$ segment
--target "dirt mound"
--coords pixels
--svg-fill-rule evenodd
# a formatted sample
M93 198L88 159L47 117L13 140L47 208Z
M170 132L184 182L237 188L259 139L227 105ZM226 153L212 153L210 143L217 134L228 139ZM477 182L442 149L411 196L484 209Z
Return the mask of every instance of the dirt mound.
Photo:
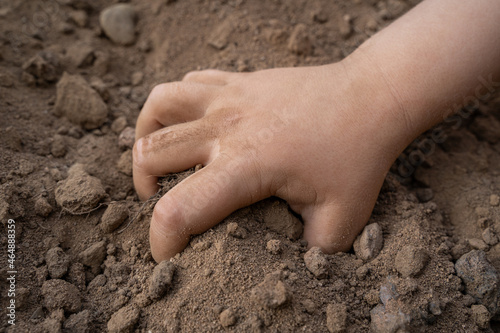
M425 134L409 147L389 172L369 223L349 253L327 255L300 240L301 222L282 201L272 198L236 212L208 232L192 238L189 247L171 260L157 265L152 259L148 241L149 218L156 198L141 204L133 189L130 164L136 118L151 88L157 83L178 80L189 70L211 68L242 72L280 66L322 64L340 60L368 38L418 2L398 0L366 1L185 1L133 1L117 7L103 1L9 1L0 10L0 114L0 230L2 243L0 281L3 290L16 292L1 298L2 316L15 321L15 327L3 319L1 332L220 332L402 332L491 331L499 317L500 223L500 138L495 128L500 124L500 97L478 107L471 115L439 127L446 139L437 143ZM166 191L195 170L165 177L162 191Z

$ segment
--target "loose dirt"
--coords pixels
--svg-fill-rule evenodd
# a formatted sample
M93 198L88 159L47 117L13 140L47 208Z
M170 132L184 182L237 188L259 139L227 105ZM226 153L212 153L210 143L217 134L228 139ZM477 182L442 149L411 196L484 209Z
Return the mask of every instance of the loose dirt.
M143 204L134 192L131 175L131 156L136 118L154 84L178 80L189 70L212 68L233 71L250 71L273 67L323 64L341 60L370 36L414 6L418 1L389 0L325 1L163 0L131 1L109 9L116 2L97 0L12 0L0 5L0 237L1 332L298 332L492 332L499 317L500 223L500 99L497 95L440 126L439 141L430 130L407 149L388 175L368 225L351 252L327 255L301 241L302 222L280 200L270 199L239 211L204 234L194 237L187 248L170 261L156 265L149 250L148 226L155 197ZM15 298L6 295L12 287L8 265L8 229L15 222ZM164 177L164 192L194 171ZM7 323L10 300L15 299L15 327Z

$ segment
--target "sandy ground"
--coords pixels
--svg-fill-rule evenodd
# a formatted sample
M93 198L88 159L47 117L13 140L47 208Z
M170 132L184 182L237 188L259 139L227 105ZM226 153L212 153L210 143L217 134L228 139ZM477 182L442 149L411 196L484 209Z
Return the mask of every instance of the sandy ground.
M168 262L157 265L151 258L148 240L149 219L154 202L141 203L134 192L131 175L131 149L136 118L151 88L158 83L179 80L189 70L212 68L234 71L252 71L272 67L326 64L342 59L370 36L415 5L418 1L384 0L333 1L165 0L131 1L117 11L126 24L116 31L109 11L105 23L99 21L105 9L115 3L98 0L0 1L0 206L2 318L0 332L268 332L492 332L499 314L500 224L500 99L495 94L422 136L407 149L389 172L368 226L350 252L328 255L308 248L300 238L301 222L283 203L273 198L236 212L219 225L192 240L187 249ZM192 172L165 177L166 191Z

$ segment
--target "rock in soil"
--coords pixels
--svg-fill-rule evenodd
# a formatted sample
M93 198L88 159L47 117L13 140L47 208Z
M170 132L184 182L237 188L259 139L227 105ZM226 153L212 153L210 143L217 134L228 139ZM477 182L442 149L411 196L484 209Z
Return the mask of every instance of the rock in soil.
M55 116L64 116L73 123L81 126L86 129L94 129L100 127L107 119L108 113L108 109L101 97L95 90L91 88L84 78L78 75L71 75L65 72L60 80L57 84L57 95L54 110Z
M483 230L482 237L485 243L491 246L492 246L496 245L499 241L498 237L491 227L487 227L484 231Z
M45 258L47 265L48 271L52 279L58 279L64 276L67 272L70 264L70 260L67 254L59 247L54 247L47 251Z
M223 50L227 46L229 42L229 38L231 34L234 29L234 21L230 18L225 20L217 26L212 32L208 38L208 44L218 50Z
M50 311L62 309L68 312L74 313L80 310L81 306L81 296L77 287L61 279L52 279L44 282L41 291L43 298L42 305Z
M485 253L480 250L473 250L464 255L456 262L455 267L457 274L463 281L465 285L465 289L466 293L472 296L481 304L485 305L489 312L493 315L497 313L499 296L499 278L496 270L487 259Z
M106 193L100 180L87 174L81 164L74 164L68 172L68 178L58 183L55 192L55 198L58 205L71 214L82 214L87 213L94 209L101 200L105 197Z
M89 333L90 331L91 315L89 310L84 310L76 314L72 314L64 323L64 329L72 333Z
M329 263L325 255L319 247L313 247L307 251L304 255L304 261L307 268L311 273L313 273L316 278L321 279L327 278L329 274L328 271L329 267Z
M272 254L280 254L283 250L283 246L280 240L274 239L272 239L267 242L266 247L267 251Z
M408 326L410 321L410 317L400 311L391 312L387 310L385 306L380 304L374 308L370 311L371 319L371 331L374 333L391 333L408 332Z
M327 327L330 333L340 333L345 332L347 323L347 307L343 304L328 304L326 311L327 323Z
M53 208L49 203L46 198L42 197L39 197L35 202L35 211L37 215L44 217L46 217L52 212Z
M53 157L59 158L64 157L67 151L66 144L66 139L61 135L55 135L51 146L51 153Z
M490 326L490 322L491 316L487 308L483 305L473 305L471 306L472 316L473 320L475 321L478 327L482 329L486 329Z
M91 268L93 274L98 274L100 271L100 267L104 260L106 256L106 241L101 241L93 244L80 254L79 258L82 263L87 266Z
M135 139L135 130L134 128L129 126L129 127L124 128L120 134L118 140L118 146L122 149L132 149L134 145Z
M233 309L232 308L228 308L221 312L219 316L219 320L222 326L225 327L229 327L235 325L237 320L237 316Z
M172 283L173 276L175 272L175 266L172 262L168 261L163 261L154 268L152 276L149 287L149 296L152 300L156 300L161 298L166 292L168 288Z
M414 276L420 273L425 266L427 262L428 258L426 251L421 248L417 248L411 245L407 245L400 249L397 254L395 260L395 266L398 271L403 277L407 277Z
M251 294L252 299L260 306L263 308L274 309L279 307L287 303L291 299L291 295L289 291L287 286L281 281L280 277L281 273L280 272L277 272L266 275L264 281L252 289Z
M134 8L128 4L117 4L106 8L101 13L99 19L100 24L105 34L115 43L123 45L129 45L135 43L135 25L137 17Z
M124 152L123 152L118 161L116 166L118 170L119 171L124 174L128 176L132 176L133 168L133 157L132 150L129 149Z
M108 322L107 326L109 333L123 333L132 332L134 327L137 323L139 319L140 315L140 311L135 305L129 305L122 308L112 315L110 320Z
M293 240L298 239L301 235L303 230L303 226L300 220L288 210L288 206L284 202L278 201L274 201L268 206L263 207L263 219L266 226L268 228L283 235L284 235Z
M247 238L248 233L247 230L242 227L239 226L238 223L232 222L227 224L227 235L235 238L242 239Z
M381 227L376 223L371 223L366 226L362 232L356 239L353 245L354 251L357 256L361 259L365 261L371 260L377 256L381 250L383 246L383 235Z
M110 233L117 229L124 221L128 218L129 214L127 206L125 204L118 202L111 202L108 206L101 218L100 227L102 231L106 233Z

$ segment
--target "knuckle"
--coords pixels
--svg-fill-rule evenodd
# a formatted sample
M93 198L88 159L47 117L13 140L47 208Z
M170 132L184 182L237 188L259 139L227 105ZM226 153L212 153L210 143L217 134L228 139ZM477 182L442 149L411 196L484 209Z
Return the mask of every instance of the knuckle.
M155 100L159 99L163 95L166 88L167 84L163 83L161 84L155 85L151 91L150 96L151 99Z
M182 212L179 208L177 204L170 199L170 197L164 197L161 202L162 203L156 205L153 211L152 221L153 221L152 225L157 233L163 236L168 236L173 234L178 235L184 233L184 218Z
M186 73L183 78L182 81L185 81L190 80L197 76L200 72L201 71L191 71L187 73Z

